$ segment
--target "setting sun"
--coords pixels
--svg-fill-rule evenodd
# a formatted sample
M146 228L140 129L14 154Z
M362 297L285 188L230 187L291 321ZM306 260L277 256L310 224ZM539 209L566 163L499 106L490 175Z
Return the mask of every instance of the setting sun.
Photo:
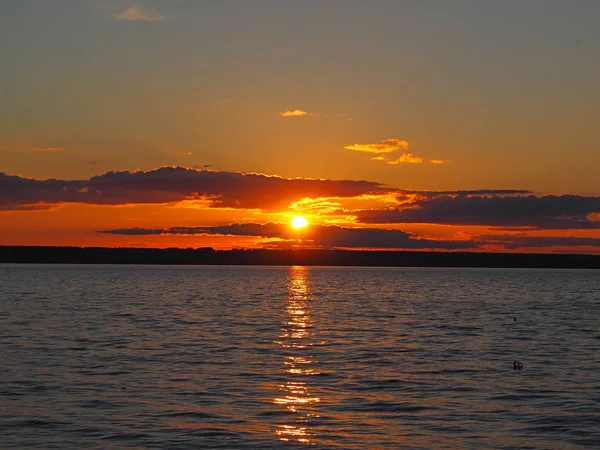
M307 226L308 222L307 221L304 217L300 216L296 216L291 222L292 226L295 228L302 228L306 226Z

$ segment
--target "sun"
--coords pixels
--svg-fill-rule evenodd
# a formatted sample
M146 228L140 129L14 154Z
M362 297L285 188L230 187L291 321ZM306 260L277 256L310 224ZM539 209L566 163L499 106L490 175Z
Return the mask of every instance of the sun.
M304 217L300 216L295 216L291 222L291 225L295 228L302 228L306 226L307 226L308 222L307 221Z

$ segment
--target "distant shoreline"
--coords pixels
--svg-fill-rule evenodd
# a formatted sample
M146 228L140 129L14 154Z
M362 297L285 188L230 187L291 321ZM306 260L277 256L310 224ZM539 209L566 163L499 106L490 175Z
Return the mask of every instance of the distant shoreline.
M398 267L448 267L513 268L563 268L600 269L600 255L580 254L542 254L406 251L310 250L264 250L260 249L244 250L215 250L211 248L186 249L180 248L159 249L155 248L52 247L46 246L0 246L0 263L83 264L137 264L160 265L218 265L343 266Z

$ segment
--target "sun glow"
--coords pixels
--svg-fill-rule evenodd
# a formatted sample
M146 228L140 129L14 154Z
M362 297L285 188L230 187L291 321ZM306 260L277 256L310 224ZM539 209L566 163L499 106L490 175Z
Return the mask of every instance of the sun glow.
M298 217L294 217L292 221L291 220L291 225L295 228L302 228L306 226L307 226L308 222L307 221L304 217L300 216L296 216Z

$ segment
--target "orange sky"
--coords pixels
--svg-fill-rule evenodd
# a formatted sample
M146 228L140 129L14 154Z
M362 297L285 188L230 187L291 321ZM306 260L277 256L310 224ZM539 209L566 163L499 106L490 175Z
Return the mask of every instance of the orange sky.
M161 247L268 248L337 248L548 252L598 252L599 232L598 197L573 195L537 195L519 190L439 191L406 191L374 182L345 180L289 179L273 176L172 167L164 167L152 171L108 173L88 180L41 180L5 175L0 175L2 245L144 246ZM291 226L292 218L305 217L309 225L297 229Z
M600 102L598 49L600 45L600 4L576 0L572 2L430 2L346 1L260 2L176 2L160 0L96 2L4 2L0 7L0 39L9 43L0 56L3 71L0 96L0 245L156 246L371 248L389 249L600 253L600 137L595 131ZM306 229L293 231L288 223L299 214L310 221Z

